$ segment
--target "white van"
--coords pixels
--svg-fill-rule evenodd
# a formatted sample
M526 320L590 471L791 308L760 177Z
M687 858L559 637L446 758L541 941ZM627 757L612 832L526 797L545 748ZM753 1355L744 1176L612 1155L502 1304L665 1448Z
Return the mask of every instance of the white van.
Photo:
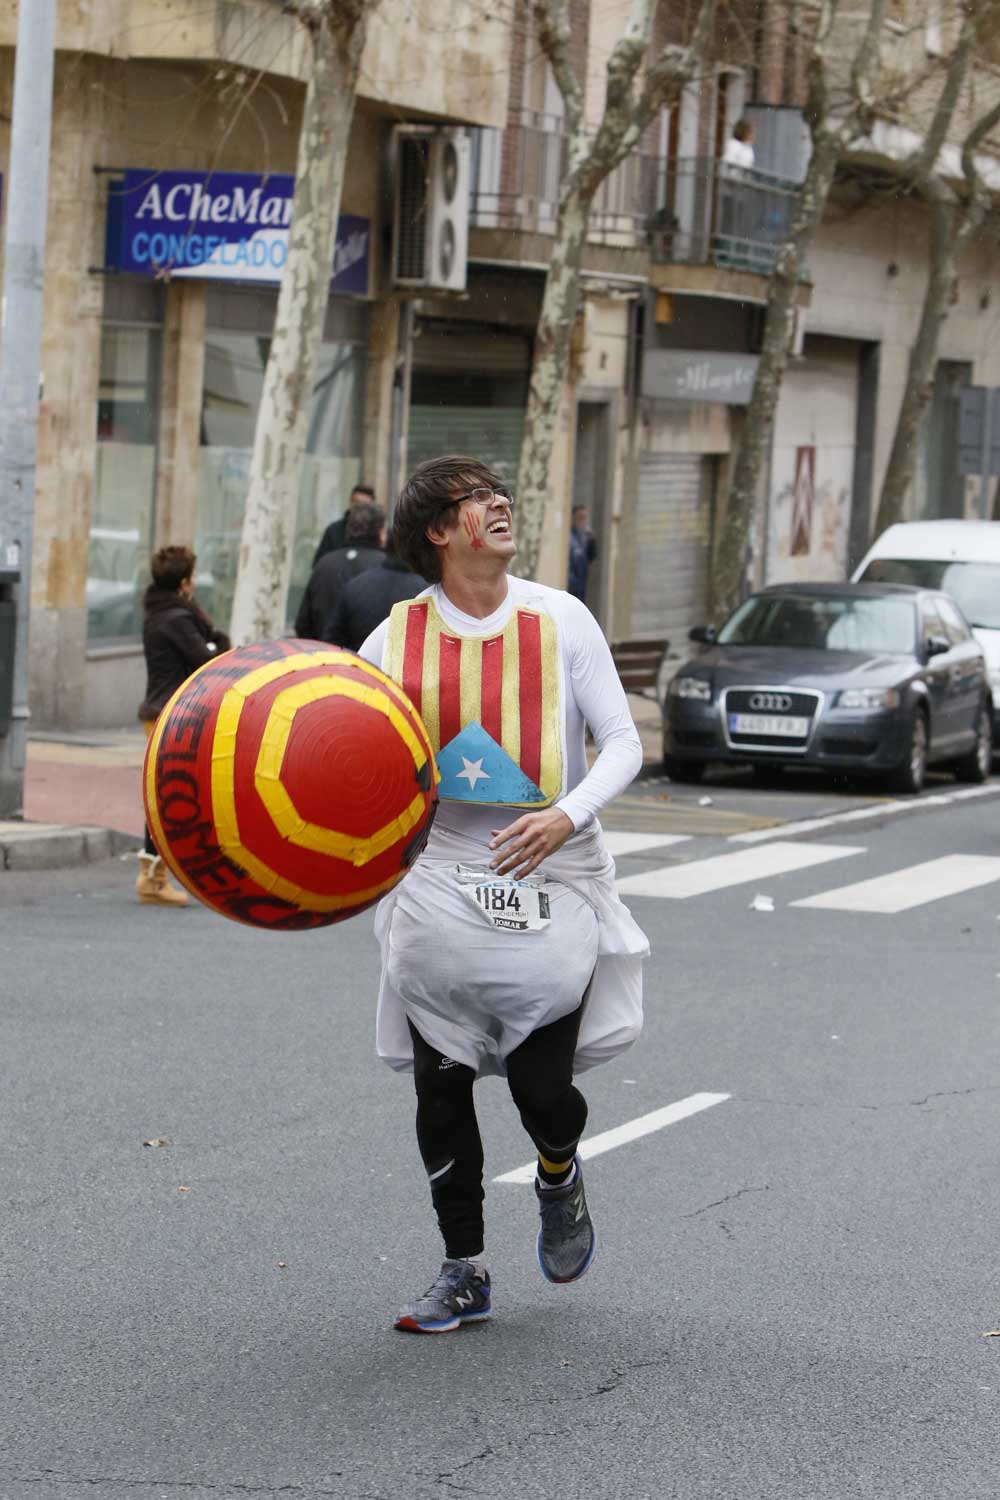
M852 575L852 581L912 584L946 591L956 600L984 651L994 703L995 739L1000 728L1000 521L937 520L894 524L877 539Z

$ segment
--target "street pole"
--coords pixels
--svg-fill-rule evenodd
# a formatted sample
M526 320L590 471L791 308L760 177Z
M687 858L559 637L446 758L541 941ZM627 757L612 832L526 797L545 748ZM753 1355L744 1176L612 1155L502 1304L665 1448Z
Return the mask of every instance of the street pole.
M38 417L40 396L43 294L54 61L56 0L20 0L16 50L10 159L6 188L2 327L0 331L0 569L18 571L12 717L10 732L0 737L0 818L22 816L28 721L28 648Z

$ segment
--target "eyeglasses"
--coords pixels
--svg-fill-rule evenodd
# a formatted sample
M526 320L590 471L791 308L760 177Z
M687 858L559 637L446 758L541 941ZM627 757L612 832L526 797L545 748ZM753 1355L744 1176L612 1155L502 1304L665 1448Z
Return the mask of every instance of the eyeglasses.
M515 504L514 498L508 493L486 487L478 487L473 490L464 494L452 498L442 509L447 509L466 500L471 500L480 507L487 508L496 500L504 502L510 511L514 512Z

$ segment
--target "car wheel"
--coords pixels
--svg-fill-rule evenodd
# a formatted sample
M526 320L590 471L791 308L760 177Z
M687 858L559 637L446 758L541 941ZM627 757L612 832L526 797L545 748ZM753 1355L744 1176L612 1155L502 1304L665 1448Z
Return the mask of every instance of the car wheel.
M671 780L681 783L689 783L694 784L700 782L704 774L706 767L706 762L680 760L670 756L665 756L663 762L664 770Z
M960 780L978 784L987 780L992 771L993 747L992 712L989 704L983 703L980 707L976 725L976 741L971 751L955 764L955 773Z
M917 709L913 716L906 753L891 777L891 786L897 791L909 794L917 794L923 789L926 773L929 736L927 714L921 709Z

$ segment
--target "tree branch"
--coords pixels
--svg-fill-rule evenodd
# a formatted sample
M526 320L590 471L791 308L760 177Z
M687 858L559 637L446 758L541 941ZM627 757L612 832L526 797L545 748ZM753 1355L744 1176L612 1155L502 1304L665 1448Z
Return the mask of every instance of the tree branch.
M533 9L540 46L551 67L564 104L567 129L571 137L582 127L584 120L584 101L583 88L572 64L570 53L571 35L569 0L533 0Z
M974 6L970 6L963 21L958 41L949 63L945 79L932 120L923 144L914 154L907 166L908 171L918 178L933 170L950 128L959 97L966 78L975 40L978 23Z
M803 115L815 143L819 131L825 129L828 115L829 94L826 69L826 49L838 9L839 0L822 0L816 28L812 38L806 68L807 96Z
M695 75L701 65L714 29L716 12L716 0L702 0L697 22L690 44L685 48L670 43L665 47L647 70L644 88L637 104L635 115L640 132L645 129L659 109L672 100Z
M873 0L863 41L852 62L851 81L853 109L849 112L866 131L877 103L871 93L872 83L872 74L879 57L886 0Z

